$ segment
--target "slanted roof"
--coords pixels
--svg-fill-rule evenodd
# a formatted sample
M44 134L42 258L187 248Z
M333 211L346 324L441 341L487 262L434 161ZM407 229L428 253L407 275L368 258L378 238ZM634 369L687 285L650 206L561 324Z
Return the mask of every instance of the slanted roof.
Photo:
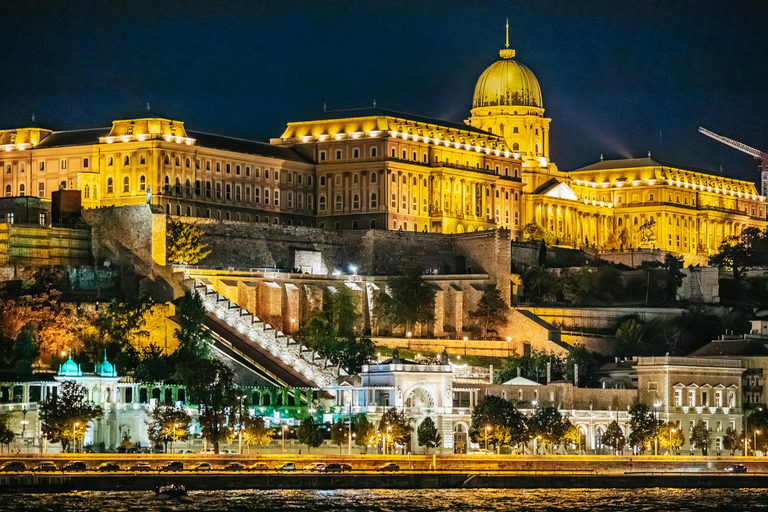
M95 128L78 130L56 131L50 134L36 145L35 149L75 146L98 144L100 143L99 138L107 136L111 128L107 127L105 128Z
M557 198L576 201L578 197L568 184L555 178L552 178L537 188L532 194L543 194L549 197Z
M519 376L501 384L504 385L529 386L540 386L540 384L536 382L521 376Z
M700 357L707 356L736 357L743 356L764 356L768 357L768 339L748 338L739 338L737 339L713 340L713 341L690 354L690 356Z
M302 157L296 152L289 147L281 146L276 146L268 143L230 137L189 130L187 130L188 135L196 139L196 145L210 148L281 159L308 163L309 161Z
M623 159L605 160L577 169L571 172L597 171L645 167L667 167L699 173L708 174L719 173L719 170L705 168L687 164L674 162L662 159L647 157L649 158L633 158Z

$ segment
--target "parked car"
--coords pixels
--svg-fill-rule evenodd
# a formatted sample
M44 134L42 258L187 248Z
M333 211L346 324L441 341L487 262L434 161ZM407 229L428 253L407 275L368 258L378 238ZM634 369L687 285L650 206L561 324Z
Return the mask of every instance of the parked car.
M148 462L139 462L129 466L128 470L131 471L137 472L142 471L152 471L153 469Z
M725 472L734 473L747 473L747 470L748 471L746 466L742 464L737 464L733 466L726 468Z
M225 449L219 451L220 454L236 454L236 452L231 450Z
M192 454L195 453L191 450L185 449L177 451L180 454Z
M172 461L160 466L159 465L157 469L160 471L184 471L184 464L179 461Z
M199 452L202 454L215 454L215 453L214 449L210 448L206 449L204 449Z
M256 463L252 464L246 468L249 471L266 471L269 469L267 464L259 462L260 463Z
M188 470L193 471L211 471L213 468L210 463L206 462L199 462L189 466Z
M224 471L242 471L246 470L246 467L242 464L238 462L232 462L221 468Z
M45 472L58 471L57 467L54 463L50 462L43 462L31 468L31 471L36 472Z
M27 471L27 467L25 463L21 461L10 461L5 463L0 466L0 471L9 472L14 472Z
M331 463L326 465L318 470L321 473L338 473L351 471L351 465L343 463Z
M493 455L494 453L493 451L486 449L479 449L472 452L472 455Z
M312 472L319 471L324 467L326 466L326 463L319 462L315 462L304 466L302 469L304 471L310 471Z
M110 472L119 471L121 470L120 466L116 463L112 462L107 462L100 464L96 469L97 471L104 472Z
M86 471L87 469L85 462L81 461L75 461L64 464L61 468L61 471L67 472Z
M276 467L275 470L279 472L294 471L296 470L296 466L294 462L285 462L281 465Z
M400 471L400 468L398 464L391 462L390 463L386 463L375 467L375 470L381 472L395 472Z

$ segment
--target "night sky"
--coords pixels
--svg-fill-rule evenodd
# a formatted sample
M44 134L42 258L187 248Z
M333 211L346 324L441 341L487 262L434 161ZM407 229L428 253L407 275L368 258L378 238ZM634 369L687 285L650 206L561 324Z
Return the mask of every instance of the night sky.
M329 110L370 106L375 98L379 107L456 121L468 118L476 79L496 59L504 41L504 18L510 18L510 46L539 79L547 116L551 118L551 157L561 170L571 170L604 158L653 155L717 170L722 165L727 176L756 180L756 160L697 133L700 125L768 152L768 3L764 1L544 1L540 0L433 2L411 1L299 2L154 1L52 2L0 2L2 54L0 61L0 128L28 126L34 112L37 124L57 130L110 125L112 119L145 115L148 101L154 113L183 121L192 129L261 140L280 136L287 122L314 118L326 102Z

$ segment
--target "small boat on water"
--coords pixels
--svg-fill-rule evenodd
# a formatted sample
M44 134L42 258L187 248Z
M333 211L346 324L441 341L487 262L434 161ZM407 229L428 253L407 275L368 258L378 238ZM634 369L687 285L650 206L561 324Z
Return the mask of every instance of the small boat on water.
M188 499L187 496L187 491L184 485L172 484L169 485L159 486L155 488L155 494L156 498L161 499L175 499L184 500Z

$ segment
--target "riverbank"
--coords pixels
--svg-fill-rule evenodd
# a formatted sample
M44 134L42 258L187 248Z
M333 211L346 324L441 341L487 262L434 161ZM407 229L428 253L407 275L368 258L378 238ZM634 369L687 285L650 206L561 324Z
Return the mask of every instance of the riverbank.
M91 473L58 475L0 474L0 493L64 493L74 491L149 491L160 485L173 483L185 485L188 490L231 490L250 489L261 490L284 489L323 490L346 489L449 489L454 488L477 489L534 489L557 488L622 489L653 488L768 488L768 474L680 473L630 473L618 475L551 473L547 474L444 472L405 472L393 474L363 473L333 474L329 475L300 473L292 474L267 473L251 474L216 473L203 474L184 473L170 474L103 474Z

